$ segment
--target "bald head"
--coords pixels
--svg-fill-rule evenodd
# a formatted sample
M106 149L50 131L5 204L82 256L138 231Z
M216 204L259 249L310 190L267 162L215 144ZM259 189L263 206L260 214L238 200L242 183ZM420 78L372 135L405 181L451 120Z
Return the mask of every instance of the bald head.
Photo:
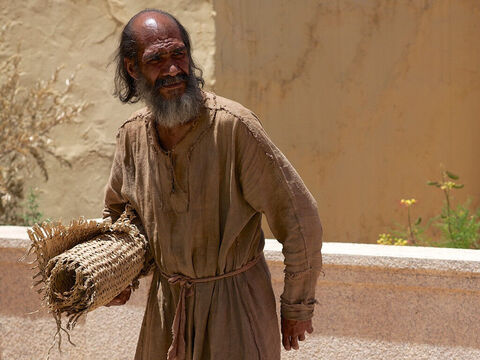
M115 94L123 103L140 101L135 84L136 74L131 70L141 69L150 62L154 64L165 55L170 56L180 56L181 51L185 51L185 64L178 64L184 68L175 70L175 66L169 69L171 75L178 71L194 75L199 86L203 87L204 83L201 70L196 66L191 56L191 47L188 33L181 23L172 15L164 11L153 9L146 9L133 16L122 31L120 43L116 56L117 68L115 78ZM131 64L130 69L127 63Z
M133 21L131 25L131 29L137 40L137 46L139 51L153 45L161 46L166 48L171 47L172 43L180 43L185 46L183 38L178 24L170 17L165 14L153 11L146 11L133 18Z

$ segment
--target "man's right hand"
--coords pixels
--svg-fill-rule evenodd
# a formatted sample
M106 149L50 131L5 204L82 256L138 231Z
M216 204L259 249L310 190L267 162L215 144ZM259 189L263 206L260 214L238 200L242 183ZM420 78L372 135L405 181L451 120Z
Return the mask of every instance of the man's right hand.
M109 307L112 306L117 306L124 305L129 299L131 295L131 286L129 286L124 290L107 304L105 306Z

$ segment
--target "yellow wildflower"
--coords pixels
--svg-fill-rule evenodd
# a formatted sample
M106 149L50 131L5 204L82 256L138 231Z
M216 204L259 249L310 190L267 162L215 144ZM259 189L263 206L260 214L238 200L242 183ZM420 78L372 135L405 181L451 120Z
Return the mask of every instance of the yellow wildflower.
M416 202L417 204L417 200L413 198L411 199L401 199L400 204L406 207L409 207L415 204Z
M393 245L399 246L403 246L407 245L408 241L404 239L400 238L395 238L394 241Z
M402 238L393 237L391 234L387 233L381 233L383 234L379 234L379 237L377 241L377 244L384 245L390 245L403 246L407 245L408 241Z

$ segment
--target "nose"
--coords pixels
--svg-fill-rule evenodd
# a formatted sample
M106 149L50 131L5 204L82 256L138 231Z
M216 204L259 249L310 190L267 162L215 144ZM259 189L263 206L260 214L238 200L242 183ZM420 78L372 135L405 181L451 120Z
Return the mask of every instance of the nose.
M168 68L167 75L171 76L175 76L179 74L181 71L179 67L176 64L172 63Z

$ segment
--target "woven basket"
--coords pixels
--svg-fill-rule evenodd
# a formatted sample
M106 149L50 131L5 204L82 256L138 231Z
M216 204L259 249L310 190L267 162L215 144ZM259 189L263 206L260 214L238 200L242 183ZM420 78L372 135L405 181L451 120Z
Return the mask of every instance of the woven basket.
M144 237L130 221L126 212L113 225L107 222L103 223L81 219L74 221L67 227L60 224L48 224L36 225L28 232L32 243L31 251L36 255L35 264L40 270L33 278L42 277L34 285L44 285L37 291L43 294L44 303L57 321L57 334L62 328L61 315L66 314L68 318L67 329L73 328L80 316L99 307L107 304L129 285L137 283L138 278L146 266L145 261L145 256L147 249L147 243Z

